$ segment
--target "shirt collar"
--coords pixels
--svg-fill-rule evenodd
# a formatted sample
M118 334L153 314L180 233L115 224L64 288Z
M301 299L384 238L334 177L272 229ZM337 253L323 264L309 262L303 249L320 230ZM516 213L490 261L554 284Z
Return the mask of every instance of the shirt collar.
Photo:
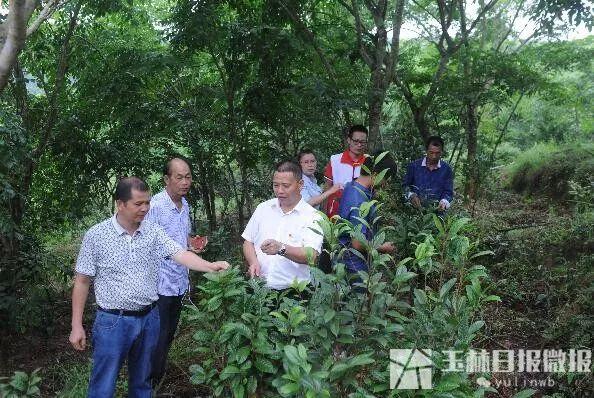
M347 149L342 154L340 162L343 163L348 164L352 166L359 166L363 164L367 155L363 154L358 159L354 160L350 157L349 150Z
M424 157L421 163L422 166L425 167L426 167L426 159L428 158ZM437 168L440 168L441 166L441 160L439 160L437 166Z
M128 234L128 232L121 226L117 220L117 213L111 217L111 221L113 226L115 229L118 235L119 236L123 234ZM143 220L135 233L143 233L145 228L145 223Z
M317 185L317 183L314 176L308 176L304 174L303 173L303 177L304 183L313 184Z
M285 215L290 214L294 212L301 212L306 204L305 199L304 201L302 197L300 200L297 204L289 213L285 213L280 206L280 204L278 200L278 198L277 198L272 202L271 206L273 209L277 209L280 212Z
M118 235L126 234L127 232L119 223L117 220L117 213L113 215L111 219L113 225Z
M184 210L185 204L186 204L186 200L183 196L181 200L182 202L182 208L180 211L177 206L171 198L169 194L166 189L162 192L164 192L166 199L166 201L168 205L171 210L175 210L179 212Z

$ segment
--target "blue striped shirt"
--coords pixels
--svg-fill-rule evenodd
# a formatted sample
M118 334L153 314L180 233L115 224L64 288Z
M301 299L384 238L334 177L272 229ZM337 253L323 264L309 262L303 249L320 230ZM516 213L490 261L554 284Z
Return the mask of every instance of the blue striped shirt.
M303 178L304 184L301 190L301 195L304 201L308 202L312 198L318 196L322 193L322 189L317 183L315 176L308 176L303 173ZM319 210L319 205L314 207Z
M191 232L191 224L189 214L189 206L185 198L182 198L182 209L178 209L176 205L165 190L152 197L149 211L145 217L145 220L151 221L161 226L165 231L169 237L179 244L182 248L187 249L188 245L188 237ZM189 272L187 268L170 259L165 259L161 261L159 270L158 293L165 296L179 296L184 294L189 288Z

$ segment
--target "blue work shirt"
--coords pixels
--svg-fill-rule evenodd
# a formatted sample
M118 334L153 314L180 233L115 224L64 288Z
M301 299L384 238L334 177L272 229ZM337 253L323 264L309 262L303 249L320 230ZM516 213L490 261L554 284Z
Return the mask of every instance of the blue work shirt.
M343 194L339 206L339 213L340 217L351 222L355 228L362 227L361 231L368 241L373 238L374 232L355 217L360 217L359 207L365 202L372 200L373 196L373 191L369 188L367 188L355 181L345 184ZM346 267L347 271L354 273L360 271L368 271L368 263L356 255L349 250L344 252L342 260ZM345 234L339 238L340 243L348 248L352 248L351 241L351 235ZM374 205L365 219L370 226L375 216L376 210Z
M426 166L426 158L424 157L409 163L402 185L408 200L413 192L420 198L424 205L434 201L445 201L446 208L448 208L453 198L453 172L450 166L446 162L439 160L437 169L431 170Z
M145 220L153 222L159 225L164 229L168 236L180 245L183 249L188 249L188 237L191 231L190 212L189 205L185 198L182 198L182 209L178 209L176 205L165 190L152 197L149 211L145 217ZM189 273L187 268L171 259L163 259L160 265L158 285L158 294L166 296L181 296L189 289Z

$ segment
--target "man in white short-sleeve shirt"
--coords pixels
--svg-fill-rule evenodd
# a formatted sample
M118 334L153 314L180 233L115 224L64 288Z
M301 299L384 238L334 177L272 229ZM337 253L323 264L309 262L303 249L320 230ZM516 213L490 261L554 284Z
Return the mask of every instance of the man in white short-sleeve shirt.
M295 163L287 161L280 163L277 167L273 177L273 189L276 197L260 204L256 209L249 221L242 235L245 240L243 246L243 252L249 267L248 271L251 277L263 277L266 281L266 285L272 289L281 290L288 288L295 281L310 281L310 273L308 263L314 264L321 250L323 236L311 230L319 230L318 221L320 217L314 208L301 198L300 190L303 184L301 168Z

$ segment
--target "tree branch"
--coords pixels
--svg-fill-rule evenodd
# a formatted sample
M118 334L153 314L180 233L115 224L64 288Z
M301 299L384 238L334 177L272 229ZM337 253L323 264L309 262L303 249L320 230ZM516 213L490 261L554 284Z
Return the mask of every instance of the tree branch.
M0 51L0 92L2 92L6 86L10 72L19 54L23 48L26 40L29 36L37 31L43 22L49 18L57 8L59 4L59 0L50 0L45 5L36 19L31 26L27 28L28 23L39 4L37 0L9 0L9 12L6 21L0 27L0 44L2 47Z
M496 142L489 158L489 165L493 164L498 147L502 141L503 138L508 129L510 122L514 115L519 104L523 98L526 93L522 92L514 104L502 128L501 127L500 133Z
M421 9L430 16L438 23L441 23L439 18L436 16L424 6L419 3L418 1L414 0L411 2Z
M362 39L363 33L363 27L359 13L358 6L356 3L356 0L351 0L352 12L353 17L354 15L355 21L355 26L357 34L357 42L360 53L364 61L369 67L373 69L374 63L373 59L369 55L365 47Z
M32 157L33 161L39 158L48 144L57 119L58 111L58 98L63 88L65 79L68 69L68 58L70 51L70 41L76 28L78 22L78 18L82 4L82 0L79 0L70 17L68 28L62 44L58 62L54 87L49 103L49 113L43 131L41 138L38 145L33 152Z
M446 70L448 62L450 57L448 53L444 53L446 54L441 55L437 70L434 74L430 87L426 95L424 96L420 106L421 109L425 111L427 110L437 91L440 81Z
M319 58L330 79L336 86L336 74L333 67L327 58L322 49L318 44L316 38L314 34L305 24L299 16L288 7L283 0L278 0L279 3L285 10L290 19L297 25L298 29L306 39L309 44L311 44Z
M23 47L26 37L26 27L28 11L32 2L31 0L9 0L9 13L6 22L6 38L0 52L0 93L5 88L7 83L10 72L16 60L19 53Z
M472 22L470 27L467 32L469 34L471 33L479 22L485 15L487 12L491 10L498 1L499 0L492 0L487 4L480 10L478 15L476 19Z
M505 33L501 38L499 42L496 46L495 48L495 52L499 52L500 49L503 44L507 39L513 30L516 21L519 15L519 14L523 8L525 2L521 1L510 23L508 28Z
M395 7L392 26L393 27L390 52L386 68L386 75L384 84L387 88L393 79L396 72L396 67L399 61L400 39L400 35L403 18L404 8L406 0L395 0Z
M35 33L39 28L43 22L47 20L56 10L67 2L60 4L60 0L49 0L44 6L35 20L31 24L27 29L26 36L28 37Z

